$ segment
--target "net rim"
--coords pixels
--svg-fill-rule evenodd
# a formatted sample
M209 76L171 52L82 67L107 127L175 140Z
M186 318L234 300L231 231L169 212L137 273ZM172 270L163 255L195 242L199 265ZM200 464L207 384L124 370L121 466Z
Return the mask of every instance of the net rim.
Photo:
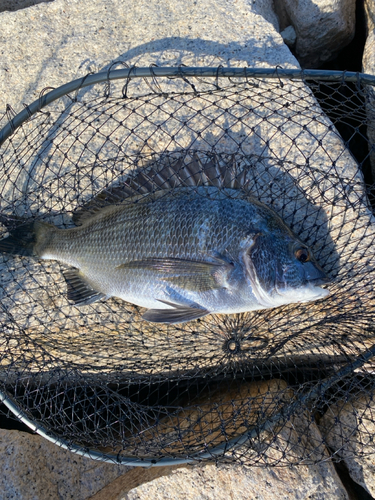
M299 80L314 79L335 82L355 82L375 86L375 75L356 72L327 70L293 69L274 68L224 67L150 67L135 67L113 70L112 66L106 71L90 74L67 83L46 93L42 92L39 98L28 105L11 119L0 131L0 146L13 134L15 130L36 113L57 99L72 92L100 83L123 79L128 81L132 79L161 77L186 79L190 77L227 78L249 78L253 77L260 78L287 79L295 79Z

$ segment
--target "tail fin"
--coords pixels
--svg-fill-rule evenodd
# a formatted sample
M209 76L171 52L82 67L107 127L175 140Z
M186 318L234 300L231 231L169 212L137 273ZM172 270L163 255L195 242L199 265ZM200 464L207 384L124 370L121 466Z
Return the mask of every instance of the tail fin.
M45 232L55 226L42 222L32 222L23 224L10 231L10 235L7 237L0 240L0 252L4 252L8 254L26 256L34 255L34 248L36 243Z

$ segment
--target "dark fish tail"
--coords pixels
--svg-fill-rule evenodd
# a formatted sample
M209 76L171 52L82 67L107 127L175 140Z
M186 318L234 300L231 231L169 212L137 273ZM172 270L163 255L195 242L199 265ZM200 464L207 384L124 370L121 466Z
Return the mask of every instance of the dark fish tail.
M0 251L8 254L26 256L34 255L39 253L36 247L44 247L49 238L51 231L55 229L55 226L47 223L37 221L37 222L26 223L21 225L10 231L9 236L0 240Z

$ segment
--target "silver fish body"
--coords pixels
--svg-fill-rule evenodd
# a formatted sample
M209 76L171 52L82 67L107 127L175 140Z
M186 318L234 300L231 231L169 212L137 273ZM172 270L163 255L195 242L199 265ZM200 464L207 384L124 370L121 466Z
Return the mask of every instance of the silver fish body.
M274 211L238 190L222 190L210 185L192 188L179 188L159 192L151 196L137 197L117 205L110 205L82 216L81 225L70 229L60 229L45 223L35 222L32 253L42 259L55 259L75 268L66 272L68 287L68 297L78 304L89 304L101 298L114 296L148 309L143 317L149 321L176 323L192 320L211 313L233 314L322 298L328 295L328 291L318 286L326 280L326 276L313 257L311 252L291 231ZM0 243L0 250L7 251L4 238Z

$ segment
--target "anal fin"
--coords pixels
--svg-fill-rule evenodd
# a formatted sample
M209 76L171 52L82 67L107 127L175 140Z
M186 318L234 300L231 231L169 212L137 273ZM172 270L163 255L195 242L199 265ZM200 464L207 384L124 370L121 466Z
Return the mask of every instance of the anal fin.
M79 270L75 269L70 269L63 272L65 279L67 283L67 295L68 299L74 302L78 306L87 305L95 302L107 296L102 293L95 290L87 283L82 275L80 275Z

